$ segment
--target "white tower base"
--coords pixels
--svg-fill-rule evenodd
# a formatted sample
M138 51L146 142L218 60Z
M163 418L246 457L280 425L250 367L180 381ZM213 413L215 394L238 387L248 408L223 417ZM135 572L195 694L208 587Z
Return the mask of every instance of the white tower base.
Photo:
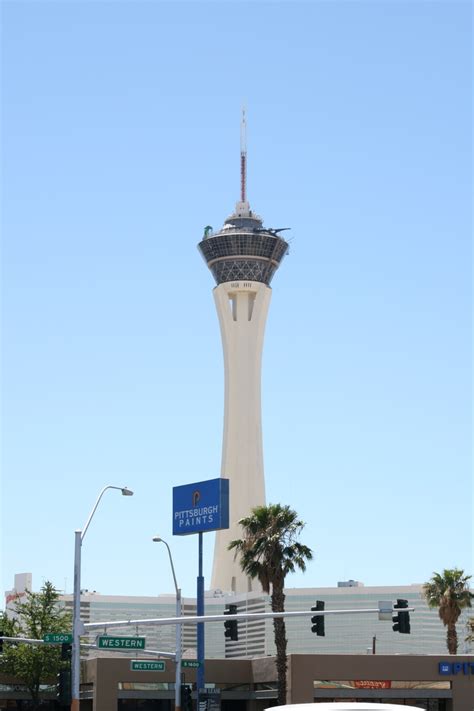
M249 515L253 507L265 504L265 499L261 415L261 361L265 326L272 289L262 282L239 281L222 283L213 290L220 324L224 356L225 380L225 402L223 444L221 476L229 479L230 497L230 528L216 532L214 559L211 588L241 593L261 589L258 581L250 581L242 571L238 559L233 560L233 552L228 551L229 541L242 538L242 530L238 523L240 519Z

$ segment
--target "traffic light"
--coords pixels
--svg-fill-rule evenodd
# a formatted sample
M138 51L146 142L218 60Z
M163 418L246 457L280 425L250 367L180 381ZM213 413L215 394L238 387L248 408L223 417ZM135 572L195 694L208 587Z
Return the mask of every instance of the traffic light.
M224 622L225 632L225 637L233 641L238 641L238 633L237 620L227 620ZM237 605L231 604L226 606L226 608L223 615L233 615L237 614Z
M61 660L64 661L70 661L71 659L72 645L68 643L62 643L61 646Z
M181 707L183 711L193 711L192 691L191 687L185 684L181 684Z
M311 618L312 625L311 630L312 632L317 634L317 636L325 636L325 623L324 616L317 615ZM311 611L323 611L325 607L324 601L316 600L316 606L311 608Z
M398 610L398 614L392 617L393 625L393 631L405 634L410 634L411 627L410 626L410 619L409 612L403 610L408 607L408 601L405 599L397 599L397 604L394 605L394 609Z
M59 704L63 706L69 706L71 703L71 673L70 668L66 670L60 670L57 676L56 694Z

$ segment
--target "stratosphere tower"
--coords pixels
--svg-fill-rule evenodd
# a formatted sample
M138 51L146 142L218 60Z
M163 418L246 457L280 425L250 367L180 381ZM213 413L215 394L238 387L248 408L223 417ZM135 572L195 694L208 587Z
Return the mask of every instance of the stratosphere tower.
M262 219L251 210L247 197L246 116L243 110L241 126L240 167L240 200L219 231L215 232L208 226L198 247L217 284L213 291L220 326L224 356L225 388L224 422L221 476L229 479L230 497L230 528L216 532L211 588L229 592L244 593L252 590L252 582L242 571L233 551L228 550L229 541L242 537L242 530L238 523L240 519L249 515L253 507L265 504L265 487L263 457L261 414L261 365L265 326L272 291L270 287L271 280L288 250L288 244L280 235L281 229L264 228Z

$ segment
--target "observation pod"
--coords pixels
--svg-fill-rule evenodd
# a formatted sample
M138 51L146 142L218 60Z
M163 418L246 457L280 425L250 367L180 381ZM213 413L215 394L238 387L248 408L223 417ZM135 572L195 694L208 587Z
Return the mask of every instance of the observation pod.
M235 212L225 220L224 226L216 233L208 226L198 247L215 279L214 297L219 320L224 354L225 388L224 423L221 476L230 480L230 528L216 532L211 588L229 592L243 593L260 588L258 582L252 581L242 572L238 559L234 561L234 552L228 550L229 542L242 537L242 529L237 522L250 514L252 508L265 504L265 498L261 414L261 361L265 326L271 295L270 282L288 250L288 244L278 233L282 231L263 227L262 219L252 211L245 197L245 176L243 172L241 201L237 203Z
M251 281L260 282L269 286L274 274L288 250L288 243L278 235L279 230L267 229L263 227L262 219L251 211L248 203L239 202L236 206L236 212L226 219L223 228L216 233L207 232L198 246L218 285L228 282L241 281Z

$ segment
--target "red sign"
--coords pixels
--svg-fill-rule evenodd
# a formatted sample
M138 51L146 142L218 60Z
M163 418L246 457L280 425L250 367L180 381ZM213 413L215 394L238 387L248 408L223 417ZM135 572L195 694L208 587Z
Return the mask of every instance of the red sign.
M6 604L7 606L10 602L15 601L22 597L27 593L23 592L16 592L16 591L10 594L5 593L6 600Z
M391 688L391 681L387 680L383 681L384 680L357 680L353 682L355 688L364 689L387 689Z

